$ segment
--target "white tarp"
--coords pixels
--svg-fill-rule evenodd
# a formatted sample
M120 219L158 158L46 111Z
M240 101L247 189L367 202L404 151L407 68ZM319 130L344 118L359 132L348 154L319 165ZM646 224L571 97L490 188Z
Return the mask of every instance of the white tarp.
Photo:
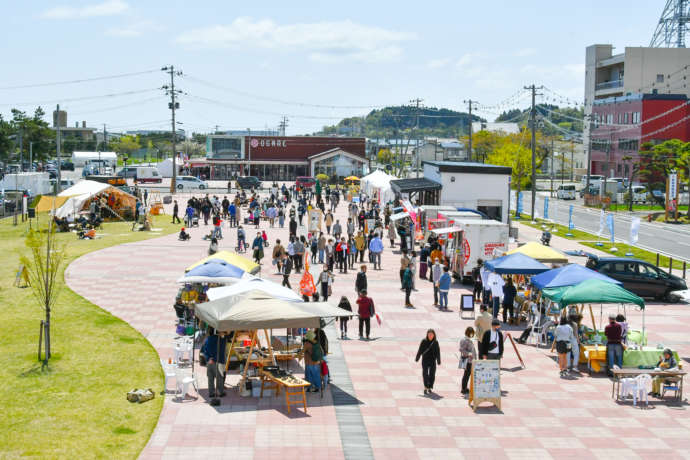
M55 210L55 215L60 218L70 218L67 220L72 220L76 219L85 202L85 201L89 199L91 195L87 194L80 195L74 196L69 197L61 207Z
M394 192L392 190L390 182L399 178L390 175L381 170L377 170L360 179L360 189L372 199L378 199L381 203L385 203L394 200L395 196Z
M400 212L390 216L390 221L395 222L406 217L410 217L409 213L407 212Z
M235 297L237 302L240 296L250 291L255 290L268 294L278 299L290 302L303 302L302 297L294 291L275 282L260 278L256 277L238 282L234 285L212 288L207 291L208 300L212 301L220 298L231 297Z
M71 187L61 192L58 196L75 196L79 195L88 194L91 196L100 193L105 190L112 186L110 184L87 180L81 180Z

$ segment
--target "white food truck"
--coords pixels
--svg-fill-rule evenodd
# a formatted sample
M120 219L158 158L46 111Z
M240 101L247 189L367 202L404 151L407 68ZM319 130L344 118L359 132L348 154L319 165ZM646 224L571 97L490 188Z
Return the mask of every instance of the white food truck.
M454 276L463 279L471 278L472 269L476 266L478 259L489 260L494 259L497 253L503 253L508 250L509 232L509 228L508 224L493 220L464 219L454 221L454 226L463 231L461 251L456 251L456 260L451 261L451 266Z

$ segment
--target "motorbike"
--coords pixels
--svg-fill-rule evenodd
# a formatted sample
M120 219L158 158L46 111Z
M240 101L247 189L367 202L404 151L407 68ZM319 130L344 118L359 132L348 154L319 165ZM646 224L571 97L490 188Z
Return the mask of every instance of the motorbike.
M542 232L541 239L541 243L546 246L549 246L550 244L551 236L552 236L550 232L547 230L546 230Z

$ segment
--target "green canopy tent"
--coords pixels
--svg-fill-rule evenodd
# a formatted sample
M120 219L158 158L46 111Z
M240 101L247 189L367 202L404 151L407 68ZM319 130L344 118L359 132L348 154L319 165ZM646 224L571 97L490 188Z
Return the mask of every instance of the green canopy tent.
M639 306L643 311L643 321L642 330L644 335L645 327L645 304L643 299L620 286L603 280L592 278L573 286L569 286L552 288L546 288L542 292L545 297L553 301L558 303L561 309L570 305L590 303L611 304L634 304Z

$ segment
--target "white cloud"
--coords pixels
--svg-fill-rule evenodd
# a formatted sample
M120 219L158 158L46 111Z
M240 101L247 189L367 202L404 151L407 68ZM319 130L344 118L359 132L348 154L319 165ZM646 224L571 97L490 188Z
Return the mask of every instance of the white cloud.
M484 62L484 55L480 53L466 53L457 60L455 65L456 69L462 72L466 77L475 78L481 77L487 71L487 67Z
M534 48L524 48L517 50L514 54L514 56L519 57L526 57L535 55L538 51Z
M447 67L450 64L452 60L451 58L440 58L438 59L433 59L428 61L427 63L427 67L431 69L439 69Z
M144 20L135 22L119 27L110 27L105 32L106 35L117 37L128 38L138 37L143 35L147 32L158 32L164 29L162 26L150 20Z
M220 48L238 46L253 46L272 49L276 48L307 51L310 59L323 62L333 62L345 60L371 61L390 60L398 58L402 53L399 43L416 38L413 34L354 23L348 20L334 22L300 23L280 25L269 19L255 20L249 17L241 17L226 25L218 25L184 31L176 38L176 42L192 47L205 48Z
M107 0L101 3L87 5L79 7L67 6L57 6L46 10L42 13L42 17L50 19L70 19L118 15L128 10L129 6L127 3L121 0Z

